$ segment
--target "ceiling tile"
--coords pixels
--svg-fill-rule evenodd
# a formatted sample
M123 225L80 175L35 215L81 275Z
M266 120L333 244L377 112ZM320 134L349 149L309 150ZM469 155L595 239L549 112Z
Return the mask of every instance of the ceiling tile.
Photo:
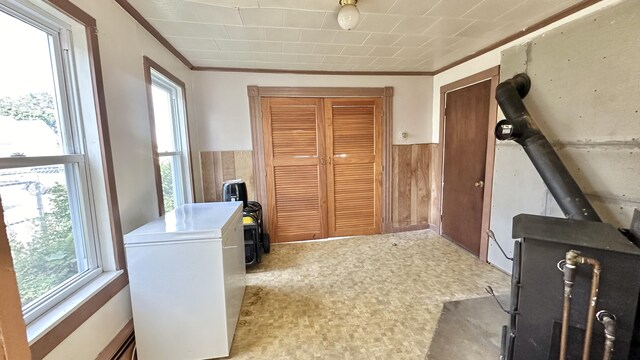
M349 58L350 57L342 56L337 56L331 55L329 56L325 56L323 62L323 63L338 64L344 64L348 62Z
M362 32L348 31L341 31L343 32L338 32L332 42L336 44L355 45L360 45L366 40L370 33Z
M194 38L180 37L167 37L167 39L176 49L181 50L220 50L213 39Z
M392 6L393 6L394 2L393 0L387 1L373 1L369 0L367 1L362 1L357 4L357 6L361 14L365 14L374 13L383 14L387 13Z
M441 1L432 8L427 14L428 16L447 17L459 17L464 14L478 5L482 1L470 0L447 0L445 1Z
M401 50L396 54L395 53L395 57L404 58L417 58L421 57L425 54L426 50L421 48L405 48Z
M401 48L397 47L376 47L368 54L369 56L392 57L399 52Z
M381 57L377 57L372 64L373 65L380 65L389 66L394 65L400 60L396 58Z
M392 45L394 46L409 47L420 47L434 38L429 36L413 35L405 35Z
M367 55L375 48L372 46L346 46L343 51L341 55L362 56Z
M415 16L421 16L426 14L431 8L437 4L441 0L397 0L396 2L388 12L390 14L410 15Z
M280 28L265 28L265 32L266 40L269 41L297 42L300 38L300 29Z
M456 36L469 37L483 37L490 33L494 32L502 28L505 24L500 22L492 21L488 21L478 20L473 23L461 31L456 34Z
M324 56L322 55L297 55L297 62L302 63L322 63Z
M232 26L226 25L225 27L227 32L230 39L245 40L266 40L265 32L264 28L260 27L254 27Z
M237 60L235 53L226 52L218 51L193 50L184 50L182 53L187 56L194 59L199 59L222 60Z
M328 31L303 29L301 31L300 42L317 43L331 43L336 35L337 31Z
M340 55L345 47L343 45L327 44L319 44L317 45L316 45L314 50L314 54L335 55Z
M236 52L236 57L241 60L248 61L254 61L267 62L269 53L261 52L238 52L237 54Z
M471 24L475 20L469 19L442 18L438 22L428 29L425 35L436 36L452 36Z
M283 53L302 54L313 54L315 48L315 44L309 44L289 43L284 43L283 46Z
M237 9L225 7L206 5L198 3L166 0L147 1L137 0L132 0L132 5L148 20L164 20L183 21L198 22L241 25L242 24L239 12Z
M193 59L193 66L204 67L227 68L255 68L257 67L255 63L251 62L230 61L220 60Z
M366 14L357 26L356 30L360 31L364 31L384 33L389 33L403 20L402 16L389 15L371 14Z
M214 5L234 8L243 7L258 7L258 0L183 0L186 2L199 3L209 5ZM150 1L148 0L138 0L141 1ZM168 0L171 1L173 0Z
M284 27L301 28L320 29L322 25L325 18L325 12L312 11L292 10L284 10Z
M272 53L268 53L268 60L269 62L292 63L296 63L297 61L297 55L290 54Z
M283 27L283 17L284 11L281 9L273 9L251 8L244 8L240 10L243 24L246 26L268 26Z
M340 7L337 0L258 0L259 6L261 8L269 8L292 9L305 10L328 11L337 12Z
M234 67L320 70L339 69L356 69L360 71L384 70L431 71L464 57L583 0L364 0L360 2L361 22L354 31L345 31L339 28L336 18L340 7L337 0L128 0L164 36L195 65Z
M225 30L225 26L217 24L208 24L188 22L169 21L159 20L150 20L151 24L159 30L163 36L193 37L194 38L227 38L228 36Z
M215 41L219 49L225 51L251 51L251 45L249 42L237 40L229 40L219 39Z
M501 14L505 13L511 10L525 1L526 0L484 0L478 5L462 16L462 17L480 20L493 20Z
M364 43L364 45L381 46L389 46L393 44L398 41L401 37L401 35L393 34L371 34Z
M370 65L375 59L375 57L370 57L352 56L354 57L350 57L348 63L352 64L365 65Z
M407 34L414 34L418 35L424 33L428 28L436 23L440 19L436 17L419 17L411 16L403 19L392 31L392 33Z
M267 52L282 53L283 48L283 44L278 42L271 42L255 41L251 41L251 47L252 51L257 52Z

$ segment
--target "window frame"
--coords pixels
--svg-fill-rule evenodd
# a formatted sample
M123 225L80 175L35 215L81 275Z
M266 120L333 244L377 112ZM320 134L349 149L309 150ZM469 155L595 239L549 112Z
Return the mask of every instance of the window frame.
M76 96L78 84L74 80L75 71L73 48L71 45L72 33L65 25L34 9L25 9L0 3L0 11L42 32L48 37L50 59L54 84L54 98L63 154L57 155L14 157L0 157L0 170L17 169L31 167L60 166L64 168L65 180L71 217L74 246L78 255L78 249L83 249L86 261L85 268L48 291L35 300L22 307L25 324L29 324L95 278L103 272L98 234L96 230L95 203L93 196L93 189L86 151L87 146L83 134L83 120L79 110L79 101Z
M82 51L86 58L83 64L83 76L76 80L82 83L83 95L92 99L92 106L83 108L82 113L92 115L86 121L91 120L94 128L92 133L98 146L90 149L91 156L102 160L93 168L94 180L101 184L100 200L102 213L100 217L99 232L105 236L104 242L100 244L103 255L110 259L109 263L103 263L105 271L101 277L103 281L91 290L87 296L58 318L39 335L29 343L32 358L43 358L77 329L97 311L128 285L122 229L117 196L104 90L104 84L98 40L98 31L95 18L90 15L68 0L44 0L36 5L32 2L27 3L33 8L40 8L45 13L57 18L69 19L74 22L75 30L84 40ZM3 282L0 285L0 290L18 296L16 289ZM8 247L8 240L5 236L0 236L1 247ZM26 1L15 0L10 4L24 6Z
M185 83L147 56L143 56L143 63L146 87L152 151L159 215L161 216L165 214L160 163L160 157L180 157L180 179L176 179L176 171L171 172L174 178L174 184L179 180L181 191L180 197L183 203L193 202L194 195L193 175L187 106L186 91ZM172 104L174 127L174 143L177 151L165 152L158 152L152 90L152 85L158 86L176 97L176 102ZM155 79L159 76L159 81Z

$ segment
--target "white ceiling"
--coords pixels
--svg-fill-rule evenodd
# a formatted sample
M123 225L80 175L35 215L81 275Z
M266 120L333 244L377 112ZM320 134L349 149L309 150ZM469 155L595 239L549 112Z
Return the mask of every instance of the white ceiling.
M210 67L343 71L434 71L479 50L581 1L577 0L359 0L358 4L361 14L360 22L354 30L346 31L339 28L336 18L339 7L338 0L128 0L132 5L177 49L195 66Z

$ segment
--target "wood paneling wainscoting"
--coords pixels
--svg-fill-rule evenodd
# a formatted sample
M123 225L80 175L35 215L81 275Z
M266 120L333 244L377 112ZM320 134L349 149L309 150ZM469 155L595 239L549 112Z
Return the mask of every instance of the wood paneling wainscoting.
M215 202L222 201L222 185L224 181L236 179L242 179L246 183L249 200L256 200L255 186L253 174L252 151L247 151L219 151L201 152L202 175L204 198L204 202Z
M433 174L436 169L437 144L413 144L409 145L392 145L392 220L394 232L429 228L431 219L434 215L431 203L432 194L437 190Z
M392 218L393 232L425 229L433 226L435 218L439 218L438 208L434 207L435 195L438 191L436 178L437 162L437 144L413 144L409 145L392 145ZM253 174L252 151L218 151L216 152L201 152L202 171L205 201L221 201L221 191L223 181L240 178L247 183L248 195L250 199L255 199L255 186Z

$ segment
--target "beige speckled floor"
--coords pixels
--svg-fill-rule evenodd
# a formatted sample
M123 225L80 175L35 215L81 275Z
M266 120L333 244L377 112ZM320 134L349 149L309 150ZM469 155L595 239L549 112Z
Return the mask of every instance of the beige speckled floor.
M444 302L486 295L484 287L489 284L498 292L508 289L509 277L484 263L428 230L396 234L356 237L323 242L287 244L275 244L259 266L247 275L247 287L230 359L424 359Z

